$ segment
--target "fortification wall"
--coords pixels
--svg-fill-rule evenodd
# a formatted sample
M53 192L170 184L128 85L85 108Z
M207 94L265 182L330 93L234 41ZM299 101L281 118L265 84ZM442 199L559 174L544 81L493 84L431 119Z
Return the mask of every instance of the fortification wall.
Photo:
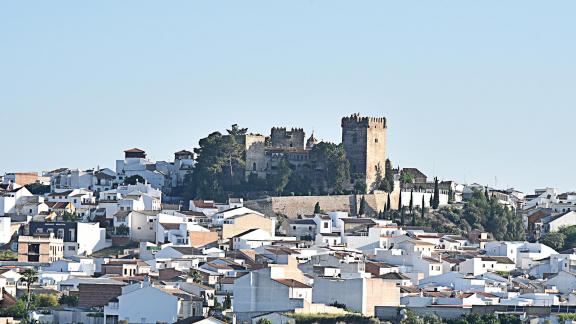
M359 205L362 195L335 195L331 196L299 196L277 197L248 201L245 202L245 206L270 216L280 214L294 219L301 215L309 215L313 214L315 204L318 202L324 212L339 211L345 211L355 215ZM364 194L368 212L377 212L383 210L387 201L388 193ZM398 205L398 191L391 194L391 199L392 209Z

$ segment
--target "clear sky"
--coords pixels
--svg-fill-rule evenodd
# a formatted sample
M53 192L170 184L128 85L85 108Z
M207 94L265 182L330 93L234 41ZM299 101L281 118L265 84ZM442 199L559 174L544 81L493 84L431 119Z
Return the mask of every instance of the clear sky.
M0 129L2 133L0 171L38 171L61 167L86 168L98 166L113 168L125 148L141 147L154 159L172 159L174 151L196 147L199 138L237 122L255 132L268 133L271 126L296 126L315 131L319 139L340 142L340 117L356 112L389 118L389 155L395 165L420 168L430 176L493 185L531 190L536 187L553 186L566 190L576 189L574 138L576 115L576 1L558 1L346 1L332 0L248 1L115 1L3 1L0 5Z

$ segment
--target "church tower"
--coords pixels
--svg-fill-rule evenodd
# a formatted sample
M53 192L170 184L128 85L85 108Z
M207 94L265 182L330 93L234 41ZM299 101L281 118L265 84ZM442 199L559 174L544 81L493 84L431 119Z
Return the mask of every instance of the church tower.
M385 166L387 158L387 123L386 118L368 117L364 117L359 114L354 114L349 117L342 118L342 141L345 152L350 165L350 172L352 179L356 179L362 181L366 186L367 191L372 191L378 170L380 170L382 178L385 176Z

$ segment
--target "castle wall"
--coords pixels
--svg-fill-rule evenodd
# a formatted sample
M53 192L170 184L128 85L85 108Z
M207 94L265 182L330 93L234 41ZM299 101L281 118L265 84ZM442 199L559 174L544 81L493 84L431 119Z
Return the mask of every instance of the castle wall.
M315 204L318 202L324 212L339 211L344 211L354 215L356 214L362 195L333 195L331 196L299 196L273 197L264 199L248 201L245 202L245 207L255 210L270 216L274 216L278 214L284 215L295 220L299 215L309 215L313 214ZM365 195L367 211L375 213L384 210L387 201L388 193L375 193ZM391 196L391 204L393 209L397 207L399 193L398 188Z
M359 195L307 196L297 196L275 197L257 200L245 201L245 207L255 210L269 216L274 216L278 214L287 216L288 218L295 219L300 215L312 215L316 202L320 203L321 208L324 212L343 211L355 215L363 195L365 198L367 212L374 214L385 209L387 201L388 194L384 192L377 192L373 194ZM429 207L429 203L432 193L414 192L414 207L420 207L422 200L424 195L426 207ZM391 195L391 209L395 211L398 207L399 190L397 185L395 190ZM402 192L402 205L408 208L410 199L410 192ZM448 204L448 194L440 194L440 207Z

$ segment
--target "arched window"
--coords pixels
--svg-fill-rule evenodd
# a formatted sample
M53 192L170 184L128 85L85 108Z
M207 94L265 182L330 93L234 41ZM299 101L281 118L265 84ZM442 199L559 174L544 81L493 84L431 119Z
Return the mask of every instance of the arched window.
M252 167L253 171L256 171L257 167L256 163L254 162Z

